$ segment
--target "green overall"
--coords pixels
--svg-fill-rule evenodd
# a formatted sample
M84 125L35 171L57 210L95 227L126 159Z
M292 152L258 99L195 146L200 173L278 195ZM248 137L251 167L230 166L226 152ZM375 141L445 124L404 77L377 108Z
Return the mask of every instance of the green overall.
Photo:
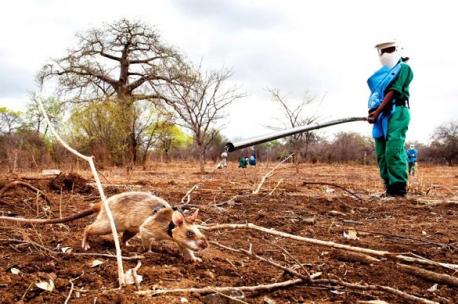
M402 185L404 188L408 181L407 166L407 158L405 150L405 140L410 120L410 113L409 108L404 105L397 105L394 112L391 117L388 124L388 134L387 138L375 139L375 149L378 165L380 170L380 174L387 188L394 185ZM398 76L386 91L395 90L395 100L408 100L410 96L409 91L409 85L413 77L413 73L411 69L407 64L403 63Z

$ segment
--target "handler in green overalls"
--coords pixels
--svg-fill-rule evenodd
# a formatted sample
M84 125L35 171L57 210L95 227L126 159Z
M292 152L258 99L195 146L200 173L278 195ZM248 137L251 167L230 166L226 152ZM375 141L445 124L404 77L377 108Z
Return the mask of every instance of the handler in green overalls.
M375 45L380 61L383 67L373 75L380 71L388 71L385 78L379 76L377 80L381 86L385 85L381 93L379 105L373 108L369 107L369 111L368 122L374 124L373 136L374 135L377 162L380 170L380 174L385 184L387 196L405 196L407 192L407 184L408 180L407 167L407 159L405 149L405 140L410 120L409 101L409 86L413 78L413 73L411 68L406 62L409 58L401 57L399 44L395 41L389 41ZM370 83L371 77L368 81L373 96L376 85ZM383 85L383 79L387 82ZM388 79L391 75L392 79Z

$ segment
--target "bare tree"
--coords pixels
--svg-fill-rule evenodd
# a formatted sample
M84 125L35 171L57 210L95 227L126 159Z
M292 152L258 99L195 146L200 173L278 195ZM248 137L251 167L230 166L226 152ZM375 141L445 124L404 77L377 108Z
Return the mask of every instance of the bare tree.
M92 29L85 33L76 35L79 40L77 47L69 50L66 56L53 60L42 68L38 78L42 84L51 79L57 79L57 92L60 98L65 101L80 102L110 99L111 101L115 99L126 108L126 118L132 111L132 104L139 100L147 100L155 102L162 99L164 86L178 80L185 65L180 54L173 48L162 42L158 33L150 27L140 22L133 22L126 19L122 19L111 24L107 24L99 29ZM136 161L137 143L133 129L126 141L127 141L132 160ZM130 124L133 128L135 123ZM134 121L133 116L129 118Z
M178 124L190 130L193 136L193 141L199 152L200 173L205 173L204 167L207 150L218 134L217 130L218 124L224 116L224 112L227 107L236 100L245 96L245 93L240 93L237 87L224 88L224 83L232 76L232 71L227 69L203 73L200 67L193 72L189 72L185 85L169 84L170 95L166 100L166 104L175 111L178 118Z
M284 97L280 93L279 89L270 89L269 91L272 97L273 101L279 105L283 116L280 121L283 121L283 128L293 128L301 126L309 125L317 121L319 117L316 113L310 113L306 114L305 110L309 108L312 104L317 102L316 98L309 93L305 92L304 98L295 106ZM315 133L311 131L300 133L291 136L287 140L287 144L290 145L295 154L294 159L296 165L296 169L298 172L298 163L300 162L301 156L307 157L309 146L317 137ZM303 151L303 153L299 152Z
M437 158L445 159L449 166L451 166L458 162L458 121L454 120L443 124L437 128L434 132L433 137L433 141L430 145L436 155Z

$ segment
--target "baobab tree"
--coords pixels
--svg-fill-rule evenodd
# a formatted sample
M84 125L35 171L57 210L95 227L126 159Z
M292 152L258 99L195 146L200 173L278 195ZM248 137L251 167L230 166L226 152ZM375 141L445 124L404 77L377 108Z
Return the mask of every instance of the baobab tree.
M100 28L77 34L78 42L75 48L69 49L65 56L53 60L44 66L38 76L39 81L43 84L51 80L56 80L57 93L60 100L77 103L110 100L114 100L122 106L126 119L134 120L135 115L133 105L136 101L145 100L157 102L163 98L163 89L168 85L179 81L182 74L181 70L186 70L186 65L177 50L162 41L157 31L140 22L123 19L111 24L107 24ZM128 136L125 140L128 147L131 160L135 162L138 143L136 142L135 123L131 123L131 129Z
M219 71L202 72L200 68L190 69L186 81L179 84L169 83L169 95L165 100L166 105L175 111L177 118L177 124L182 126L190 131L193 136L193 142L198 149L199 155L200 172L205 173L204 167L206 156L206 152L218 134L218 124L224 117L226 108L236 100L245 96L245 93L240 93L238 87L226 87L225 82L232 76L232 71L227 69L223 69Z

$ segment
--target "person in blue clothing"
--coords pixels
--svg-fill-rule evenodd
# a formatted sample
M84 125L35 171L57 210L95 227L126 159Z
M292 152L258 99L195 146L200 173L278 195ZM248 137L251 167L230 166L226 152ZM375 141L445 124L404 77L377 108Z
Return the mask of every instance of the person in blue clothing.
M368 122L374 125L372 134L375 142L375 147L377 162L386 190L386 196L397 196L402 197L407 194L407 187L408 177L407 170L408 164L405 149L405 140L410 120L409 100L410 96L409 86L413 78L413 71L407 63L409 58L401 56L400 47L396 40L376 44L376 47L382 67L373 74L368 80L368 84L371 92L368 104L369 113Z
M415 172L416 163L417 159L417 150L416 150L414 145L412 143L407 151L408 165L408 169L409 175L411 175L413 176Z
M248 160L250 166L256 166L257 161L256 152L253 146L252 150L251 157L250 155L249 162Z

